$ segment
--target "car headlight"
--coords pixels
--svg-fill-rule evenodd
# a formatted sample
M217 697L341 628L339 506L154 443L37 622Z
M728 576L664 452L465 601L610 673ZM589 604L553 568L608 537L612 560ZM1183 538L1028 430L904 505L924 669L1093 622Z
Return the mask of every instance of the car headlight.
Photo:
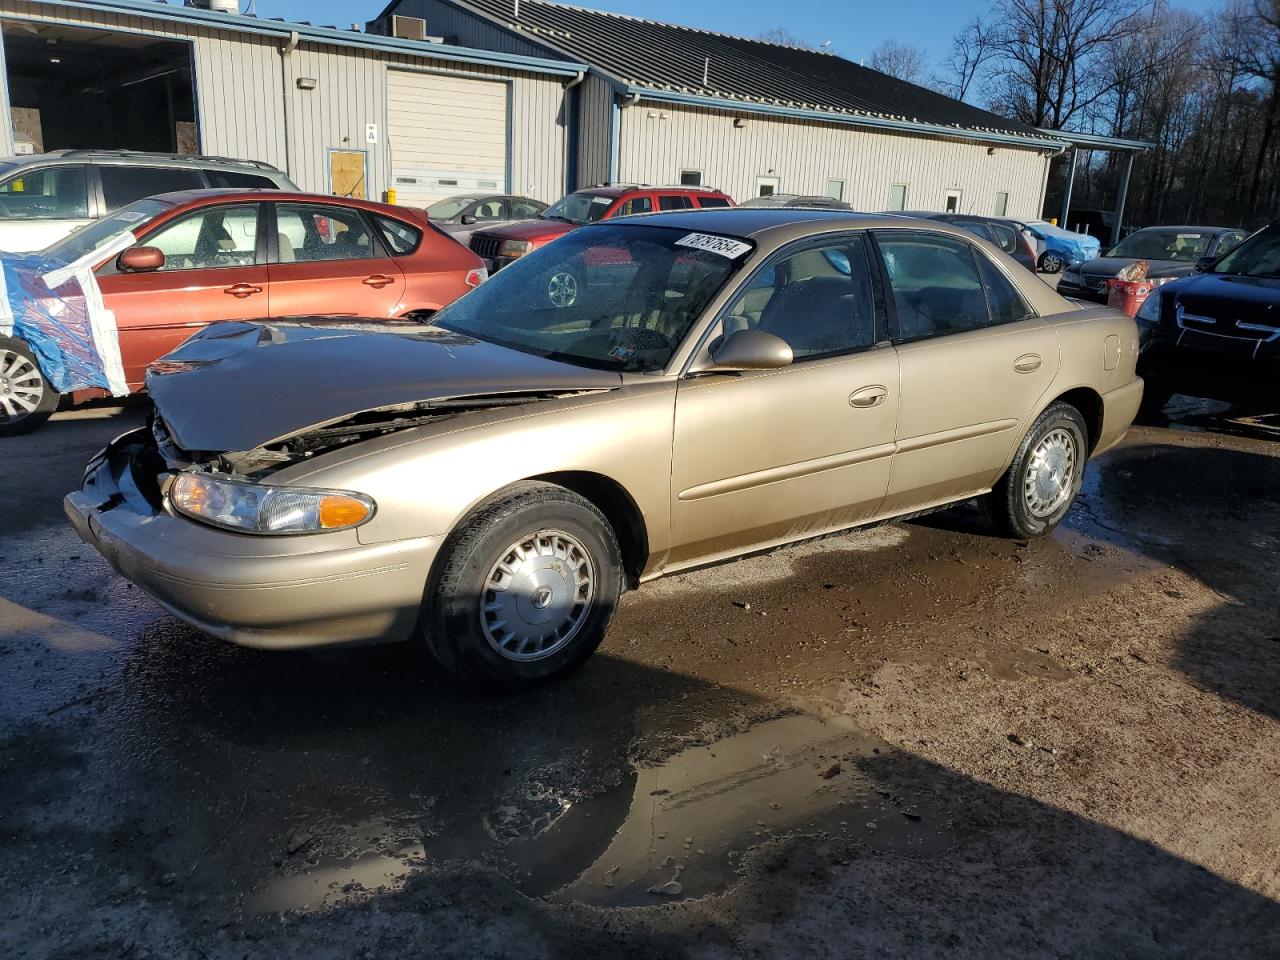
M530 252L533 248L532 242L520 240L502 240L499 245L497 256L507 258L518 258Z
M361 525L373 516L376 506L371 499L359 493L303 487L277 486L217 478L201 473L185 472L177 475L168 486L167 495L170 503L177 512L196 520L227 529L254 534L277 535L324 532L351 528Z
M1160 318L1162 293L1158 285L1150 293L1139 308L1134 319L1140 324L1154 327L1158 325Z

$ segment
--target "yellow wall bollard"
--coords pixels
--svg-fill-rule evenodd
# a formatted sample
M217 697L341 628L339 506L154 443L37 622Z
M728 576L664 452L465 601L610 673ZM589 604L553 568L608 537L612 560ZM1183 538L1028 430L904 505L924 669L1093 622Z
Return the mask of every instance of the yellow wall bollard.
M1054 217L1050 218L1050 222L1053 226L1057 226L1058 224L1058 218ZM390 201L393 202L395 201Z
M385 191L385 202L390 205L396 205L396 190L392 188Z

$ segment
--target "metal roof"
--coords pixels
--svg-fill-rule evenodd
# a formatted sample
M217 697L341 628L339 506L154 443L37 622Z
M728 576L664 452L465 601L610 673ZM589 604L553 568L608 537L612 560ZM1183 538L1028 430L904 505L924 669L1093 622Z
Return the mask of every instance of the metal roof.
M832 121L916 129L928 133L1060 149L1066 146L1055 136L831 54L543 0L443 0L545 48L586 63L615 82L624 92L654 99Z
M571 77L587 69L586 64L569 62L562 58L541 58L377 35L360 31L244 14L233 14L185 6L160 0L39 0L39 5L66 9L118 13L178 23L191 27L205 27L289 39L296 34L298 41L326 45L378 50L441 60L482 64L520 71ZM25 19L20 14L4 12L4 19Z
M1152 150L1157 145L1153 142L1142 141L1069 131L1039 128L1040 133L1066 141L1077 146L1107 150L1120 151L1146 152Z

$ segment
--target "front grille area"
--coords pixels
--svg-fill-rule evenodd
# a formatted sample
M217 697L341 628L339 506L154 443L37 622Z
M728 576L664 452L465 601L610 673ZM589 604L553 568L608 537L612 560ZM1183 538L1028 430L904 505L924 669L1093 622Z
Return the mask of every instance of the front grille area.
M479 256L486 259L492 259L497 257L501 239L480 234L473 234L470 243L470 249Z
M1211 316L1185 309L1180 303L1176 311L1177 324L1183 329L1228 338L1268 342L1280 341L1280 327L1253 323L1240 319L1229 319Z

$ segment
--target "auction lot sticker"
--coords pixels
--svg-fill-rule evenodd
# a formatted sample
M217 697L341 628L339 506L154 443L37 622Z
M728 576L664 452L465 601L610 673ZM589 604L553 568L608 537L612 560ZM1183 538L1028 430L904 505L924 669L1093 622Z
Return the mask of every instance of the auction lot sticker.
M750 244L732 238L696 233L691 233L676 241L676 245L702 250L718 254L729 259L735 259L752 249Z

